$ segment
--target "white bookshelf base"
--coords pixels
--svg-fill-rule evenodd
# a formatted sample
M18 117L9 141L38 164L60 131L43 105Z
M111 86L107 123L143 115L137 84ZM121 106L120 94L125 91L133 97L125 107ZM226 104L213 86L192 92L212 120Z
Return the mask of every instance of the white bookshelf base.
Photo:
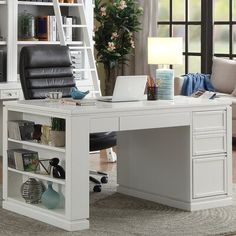
M35 207L25 207L26 203L22 203L8 198L7 200L3 201L3 208L10 211L29 217L33 219L41 221L45 223L50 224L59 228L61 228L68 231L74 231L88 229L89 227L89 222L87 219L81 220L76 220L72 222L65 219L65 218L52 214L48 214L48 212L40 211ZM30 206L32 205L26 204Z

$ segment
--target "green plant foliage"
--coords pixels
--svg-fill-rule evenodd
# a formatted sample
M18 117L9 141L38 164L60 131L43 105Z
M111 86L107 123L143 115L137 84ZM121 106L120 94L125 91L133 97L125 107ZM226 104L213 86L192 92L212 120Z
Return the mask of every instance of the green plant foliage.
M54 117L51 118L51 122L52 128L50 128L54 131L65 131L65 119L58 118Z
M139 17L143 14L143 10L138 4L135 0L109 0L105 3L102 2L102 0L95 0L94 16L98 24L94 29L95 33L94 39L95 43L95 47L97 51L97 62L103 63L105 67L110 68L114 68L118 64L122 63L123 65L126 61L125 55L131 54L135 46L134 39L134 33L141 30L140 26L140 22Z

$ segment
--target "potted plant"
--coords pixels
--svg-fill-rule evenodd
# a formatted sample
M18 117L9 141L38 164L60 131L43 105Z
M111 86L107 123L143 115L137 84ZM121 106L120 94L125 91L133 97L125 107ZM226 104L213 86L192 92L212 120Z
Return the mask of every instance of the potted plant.
M52 124L50 135L51 133L51 145L57 147L64 147L65 145L65 119L64 119L53 117L51 120L51 126Z
M143 13L143 9L138 5L137 1L133 0L109 0L105 2L101 0L95 0L94 17L96 21L96 26L94 30L94 37L97 61L98 63L102 63L104 67L106 77L105 80L105 95L112 95L114 87L116 75L117 75L116 71L121 68L127 61L127 55L131 54L135 46L134 33L140 31L140 22L139 18Z

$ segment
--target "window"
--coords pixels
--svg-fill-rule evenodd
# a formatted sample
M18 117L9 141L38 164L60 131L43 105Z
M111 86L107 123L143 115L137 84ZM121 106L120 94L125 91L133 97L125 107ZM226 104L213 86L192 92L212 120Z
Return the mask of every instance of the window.
M234 44L236 34L236 30L235 13L234 15L235 8L233 7L236 3L236 1L234 0L215 0L213 9L214 11L214 21L213 19L214 26L213 33L214 37L213 44L213 49L214 55L220 57L224 57L232 59L236 57L236 53L235 42Z
M178 75L184 74L190 72L199 72L201 69L201 56L202 58L201 49L201 0L159 0L159 10L158 33L158 37L183 37L183 46L184 50L183 57L183 65L174 65L175 74Z
M177 76L183 74L194 72L211 73L212 61L213 56L236 59L236 0L159 0L158 36L163 37L172 37L179 36L184 38L184 51L183 55L184 59L184 64L180 66L174 65L175 73Z

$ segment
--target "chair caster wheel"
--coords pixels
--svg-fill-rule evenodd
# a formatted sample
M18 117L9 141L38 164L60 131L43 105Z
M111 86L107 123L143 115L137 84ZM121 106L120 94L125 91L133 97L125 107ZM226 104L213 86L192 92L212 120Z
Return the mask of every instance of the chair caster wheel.
M104 184L108 183L108 177L107 176L103 176L101 179L101 183L105 183Z
M94 192L101 192L101 185L95 185L93 189Z

